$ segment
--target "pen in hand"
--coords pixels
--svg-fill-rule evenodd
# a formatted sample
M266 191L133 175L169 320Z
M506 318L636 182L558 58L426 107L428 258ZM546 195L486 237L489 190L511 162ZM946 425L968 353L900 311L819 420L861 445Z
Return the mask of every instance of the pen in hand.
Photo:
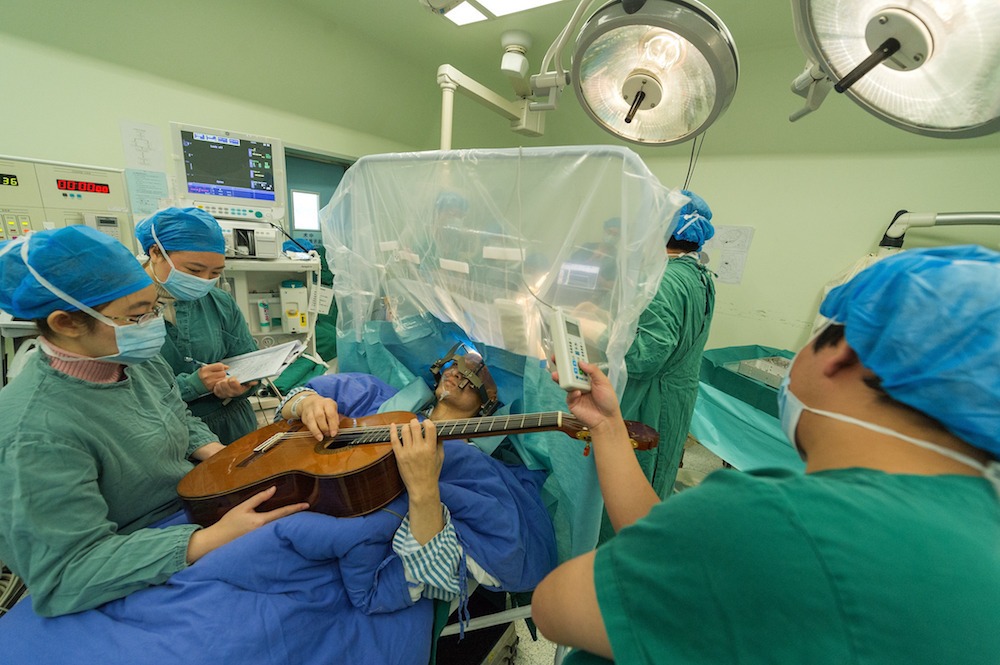
M185 356L184 359L187 362L193 363L201 367L206 367L211 364L201 361L197 360L189 356ZM233 398L226 398L222 402L223 406L227 405L231 400ZM228 378L231 376L227 370L224 375ZM214 392L214 389L211 391Z
M193 363L201 367L208 366L210 364L195 359L189 356L187 356L183 359L187 362ZM231 375L229 373L227 370L226 375L227 377Z

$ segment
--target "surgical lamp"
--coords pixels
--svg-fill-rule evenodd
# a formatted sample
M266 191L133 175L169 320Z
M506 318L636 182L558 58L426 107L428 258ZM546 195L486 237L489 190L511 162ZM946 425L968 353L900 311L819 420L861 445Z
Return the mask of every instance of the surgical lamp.
M1000 2L995 0L792 0L795 34L808 59L804 72L792 82L792 91L806 98L806 106L789 117L792 122L817 109L831 88L850 97L865 110L891 124L916 134L944 138L968 138L1000 131Z
M584 23L577 37L570 70L565 67L563 52L594 0L582 0L570 19L546 53L538 74L527 77L526 44L511 33L504 34L502 69L512 81L519 100L507 101L447 64L438 69L438 81L443 90L442 149L450 148L453 92L459 90L510 119L513 130L538 137L544 130L543 112L556 109L562 89L572 83L581 104L590 118L612 135L634 144L665 146L689 140L703 132L727 109L735 93L739 71L738 56L733 38L719 17L697 0L612 0L599 7Z

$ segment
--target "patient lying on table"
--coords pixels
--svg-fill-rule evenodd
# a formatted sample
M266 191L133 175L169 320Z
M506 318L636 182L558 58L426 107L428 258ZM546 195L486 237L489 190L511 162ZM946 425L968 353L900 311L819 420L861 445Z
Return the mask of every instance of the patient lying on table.
M372 375L351 373L320 376L289 392L277 409L276 420L298 418L319 440L336 434L341 417L360 417L387 410L411 411L425 418L422 425L417 420L392 430L394 454L407 492L409 510L393 540L393 549L402 560L414 601L422 594L431 598L453 601L466 587L460 566L464 553L451 523L448 507L441 502L438 482L441 469L450 456L466 454L464 444L452 441L437 445L433 421L458 420L489 415L501 406L496 384L481 356L456 344L430 367L437 383L432 394L422 380L417 380L391 403L392 409L381 408L399 392ZM470 557L464 556L468 576L489 587L501 587L501 581L492 577Z
M414 422L401 427L392 441L407 492L382 509L361 517L337 518L308 511L280 519L230 543L174 575L166 582L85 612L42 620L22 602L0 621L0 642L11 665L45 662L220 663L253 654L257 662L318 664L331 662L428 663L433 615L431 598L452 599L464 596L468 576L489 588L513 592L531 590L557 562L552 522L539 494L545 473L505 465L464 442L448 441L438 446L433 426ZM367 416L388 399L394 410L422 411L419 405L394 404L422 391L409 388L395 395L393 389L368 375L333 375L314 378L307 389L290 394L280 409L285 416L302 417L311 430L329 433L341 416ZM474 416L498 405L495 386L481 362L469 354L449 358L437 367L436 398L424 384L431 419ZM166 524L187 521L182 514Z

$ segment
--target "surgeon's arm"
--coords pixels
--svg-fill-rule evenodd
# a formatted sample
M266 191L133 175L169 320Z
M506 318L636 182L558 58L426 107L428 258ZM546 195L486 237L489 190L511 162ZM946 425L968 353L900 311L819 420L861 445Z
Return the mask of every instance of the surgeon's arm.
M606 629L599 608L594 580L594 565L596 550L570 560L559 566L543 579L533 592L531 606L533 620L545 637L558 644L581 649L611 659L613 655Z
M625 355L625 362L630 378L645 380L659 373L675 351L679 343L680 323L678 317L683 311L683 303L666 303L662 285L660 290L640 316L634 341Z
M616 532L646 515L660 500L642 471L633 450L625 423L622 419L617 397L607 377L595 365L580 362L580 367L591 378L591 389L589 393L574 391L567 394L567 404L571 412L587 426L590 432L598 478L608 515ZM552 377L558 381L557 371Z

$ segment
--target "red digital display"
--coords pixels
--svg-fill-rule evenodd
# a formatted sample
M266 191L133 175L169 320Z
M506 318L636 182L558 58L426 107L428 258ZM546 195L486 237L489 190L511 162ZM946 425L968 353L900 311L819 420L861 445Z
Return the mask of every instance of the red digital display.
M108 184L98 183L85 181L73 180L57 179L57 188L63 191L86 192L106 194L110 193L110 188Z

